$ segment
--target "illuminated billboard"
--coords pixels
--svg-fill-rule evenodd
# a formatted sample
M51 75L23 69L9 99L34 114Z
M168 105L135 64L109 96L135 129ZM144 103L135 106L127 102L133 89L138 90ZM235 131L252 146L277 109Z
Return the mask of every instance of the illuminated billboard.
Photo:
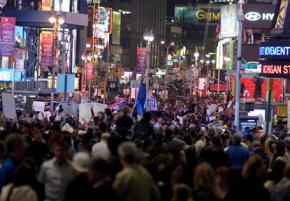
M95 22L97 30L101 31L105 33L112 33L112 17L113 13L112 8L101 7L97 7L99 8L96 8Z
M221 11L221 23L220 38L223 38L236 37L238 33L238 29L237 10L237 5L235 4L232 4L228 5L222 6Z
M220 21L221 17L220 10L219 6L203 4L197 4L199 5L191 6L176 6L175 9L175 18L177 23L188 24L194 24L198 25L207 23L210 25L217 25Z
M290 61L286 61L276 60L278 61L272 60L274 61L265 61L261 62L261 73L260 75L265 77L278 78L290 78Z
M260 58L275 59L289 59L290 53L290 41L277 41L279 42L274 41L272 42L268 42L262 43L259 49L259 56Z

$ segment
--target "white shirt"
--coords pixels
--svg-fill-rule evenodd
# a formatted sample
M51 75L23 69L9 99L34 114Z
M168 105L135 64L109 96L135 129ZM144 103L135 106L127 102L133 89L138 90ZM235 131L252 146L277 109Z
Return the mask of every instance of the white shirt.
M4 188L2 190L0 198L0 201L6 201L8 200L8 196L12 189L12 192L10 196L9 201L38 201L37 195L35 191L29 186L27 185L23 185L15 187L11 184L4 186ZM10 188L12 188L13 186L13 189Z
M46 197L45 201L62 201L64 197L65 193L67 187L74 178L75 176L75 171L70 162L71 161L68 161L62 165L58 165L55 158L52 159L45 162L44 162L40 170L39 177L39 181L44 184L45 188L45 193Z

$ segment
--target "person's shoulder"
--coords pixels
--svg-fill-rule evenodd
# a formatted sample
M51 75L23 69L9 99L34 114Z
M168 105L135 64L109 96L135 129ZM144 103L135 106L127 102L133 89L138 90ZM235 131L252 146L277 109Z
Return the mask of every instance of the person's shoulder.
M42 167L45 168L52 167L54 162L55 162L55 159L53 158L51 159L50 159L46 161L43 162Z
M10 157L9 157L4 160L1 170L2 168L2 170L5 169L14 169L15 167L15 165L13 161Z

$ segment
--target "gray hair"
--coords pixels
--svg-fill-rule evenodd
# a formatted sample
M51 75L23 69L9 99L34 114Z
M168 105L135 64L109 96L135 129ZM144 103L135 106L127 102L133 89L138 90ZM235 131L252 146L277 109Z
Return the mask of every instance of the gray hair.
M129 163L136 163L139 158L139 151L135 144L131 142L123 142L118 148L118 153L121 159Z

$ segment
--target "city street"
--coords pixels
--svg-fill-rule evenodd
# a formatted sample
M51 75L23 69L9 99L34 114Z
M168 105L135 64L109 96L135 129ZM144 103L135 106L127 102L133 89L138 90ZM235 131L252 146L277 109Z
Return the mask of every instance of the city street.
M290 201L290 42L290 0L0 0L0 201Z

